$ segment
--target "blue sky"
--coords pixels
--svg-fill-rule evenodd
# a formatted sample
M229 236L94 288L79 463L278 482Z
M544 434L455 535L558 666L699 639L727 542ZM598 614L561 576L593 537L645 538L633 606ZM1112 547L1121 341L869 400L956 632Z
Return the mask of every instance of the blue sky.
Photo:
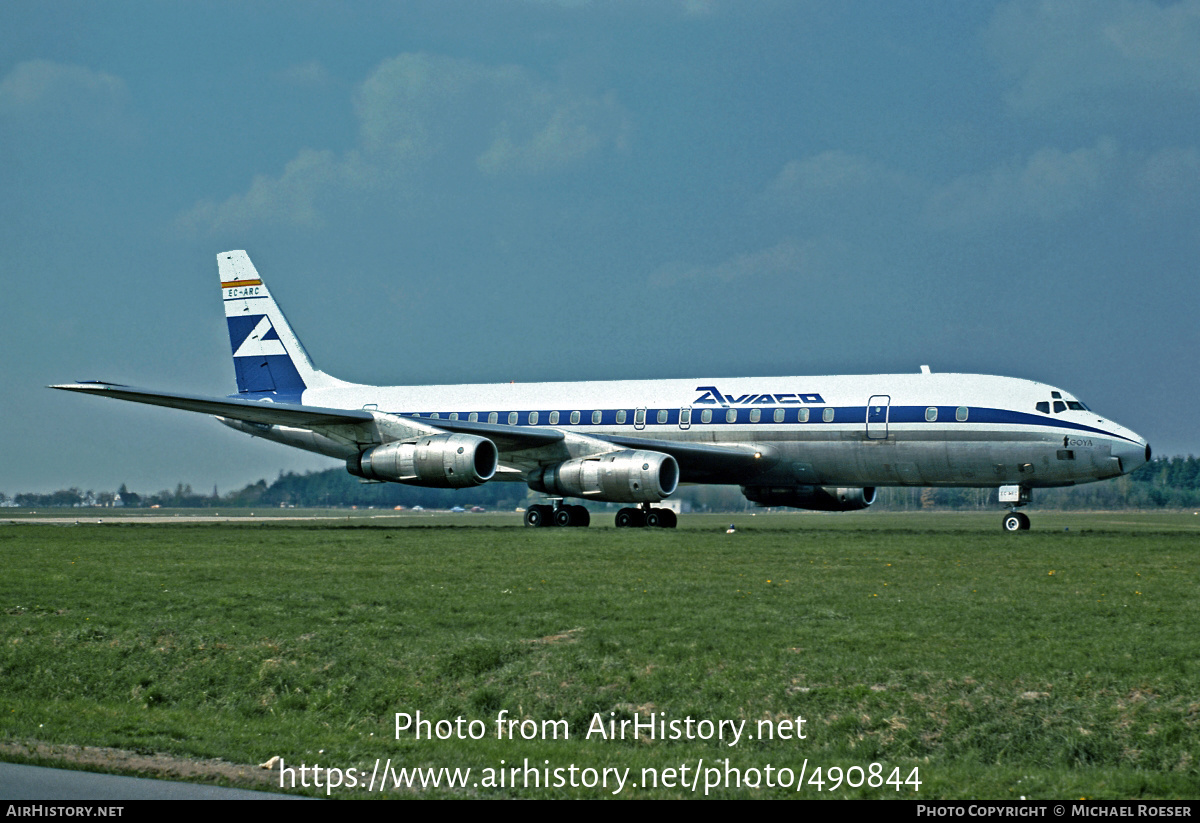
M220 250L246 248L320 367L347 380L393 384L751 375L956 371L1023 376L1060 386L1149 439L1158 454L1200 453L1196 431L1200 232L1200 2L817 3L713 0L625 2L6 2L0 9L0 339L6 390L0 396L0 492L64 488L159 490L182 482L223 491L284 471L335 466L335 462L247 439L202 416L50 392L46 384L87 378L220 396L235 390L214 259Z

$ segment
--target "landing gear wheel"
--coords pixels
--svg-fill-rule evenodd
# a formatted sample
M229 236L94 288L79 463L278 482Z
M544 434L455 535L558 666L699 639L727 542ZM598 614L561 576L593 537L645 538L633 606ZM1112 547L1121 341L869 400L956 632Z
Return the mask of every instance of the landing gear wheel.
M590 513L588 509L581 505L573 505L569 507L572 511L571 516L571 525L579 527L588 527L590 524Z
M566 527L577 525L573 510L574 506L563 506L553 512L553 526Z
M644 512L639 509L626 507L619 510L615 518L615 524L617 528L622 528L641 527L645 525L645 517Z
M644 518L644 526L652 528L656 528L662 525L660 514L661 510L656 508L645 511Z
M677 524L677 517L674 511L667 509L659 509L660 521L659 525L664 528L676 528Z
M525 512L524 522L527 527L543 527L552 525L553 508L549 506L540 504L531 506Z
M1007 532L1015 532L1030 529L1030 522L1029 517L1020 512L1010 512L1004 516L1002 524L1003 530Z

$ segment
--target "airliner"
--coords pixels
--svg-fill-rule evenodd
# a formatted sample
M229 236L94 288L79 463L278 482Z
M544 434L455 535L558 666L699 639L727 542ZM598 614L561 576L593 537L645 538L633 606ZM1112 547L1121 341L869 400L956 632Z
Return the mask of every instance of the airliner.
M208 414L237 431L346 461L346 470L364 481L459 489L497 481L521 482L548 499L525 510L526 526L588 526L589 509L570 500L627 504L615 514L616 527L676 527L674 511L655 505L672 495L680 484L738 484L747 499L761 506L843 512L869 508L881 486L998 488L1005 532L1026 531L1031 521L1019 508L1031 502L1032 490L1097 481L1130 473L1151 459L1151 447L1138 434L1099 415L1063 389L1019 378L932 372L927 366L912 374L676 379L626 381L385 387L344 382L317 369L244 250L218 254L218 267L238 392L223 398L162 392L99 381L56 385L52 388Z

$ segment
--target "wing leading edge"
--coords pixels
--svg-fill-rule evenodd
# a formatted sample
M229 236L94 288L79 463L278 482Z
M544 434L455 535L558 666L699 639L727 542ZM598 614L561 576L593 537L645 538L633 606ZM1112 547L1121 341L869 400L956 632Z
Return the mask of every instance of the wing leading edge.
M265 401L255 401L163 392L97 381L55 385L50 388L208 414L252 423L301 427L362 424L373 422L373 414L364 410L344 410Z

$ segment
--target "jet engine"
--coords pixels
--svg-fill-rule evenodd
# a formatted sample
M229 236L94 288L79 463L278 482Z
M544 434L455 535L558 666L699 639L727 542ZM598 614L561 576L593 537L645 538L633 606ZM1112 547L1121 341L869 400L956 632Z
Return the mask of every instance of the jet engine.
M531 489L549 494L578 497L599 501L628 503L657 502L667 497L676 490L679 478L678 464L672 456L659 452L639 450L623 450L590 457L570 460L556 465L539 469L530 476L528 484Z
M425 436L414 442L399 442L373 447L347 460L348 473L370 480L388 481L435 488L465 488L479 485L491 479L498 468L498 449L492 441L482 437L464 434L441 434Z
M787 487L768 487L744 486L741 491L747 499L761 506L784 506L811 510L839 512L860 510L868 507L874 502L876 491L875 487L857 488L825 487L813 486Z

